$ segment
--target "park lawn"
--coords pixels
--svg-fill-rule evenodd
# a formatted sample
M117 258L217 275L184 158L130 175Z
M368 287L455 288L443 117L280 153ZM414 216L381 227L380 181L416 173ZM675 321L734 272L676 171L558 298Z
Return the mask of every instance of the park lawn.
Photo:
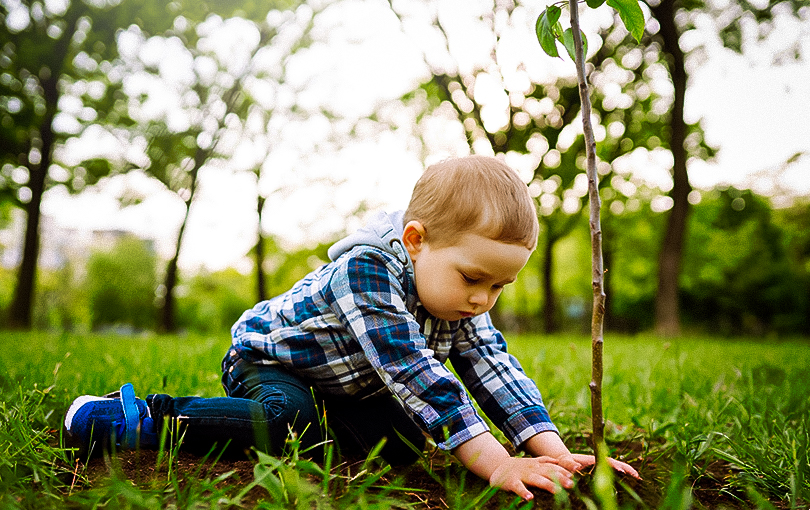
M311 463L293 447L290 457L280 459L259 455L251 460L201 459L170 448L157 452L122 452L110 458L77 461L61 442L61 420L68 405L79 394L103 394L131 381L140 395L159 392L181 395L221 396L219 364L230 337L87 335L9 332L0 334L0 508L192 507L339 508L517 508L532 507L469 476L443 452L432 451L414 468L395 472L374 458L354 460L331 457ZM810 341L757 339L620 337L607 334L605 348L604 404L610 453L629 462L641 472L643 482L603 473L582 475L575 489L558 497L537 493L535 507L601 508L806 508L810 500L810 376ZM510 349L541 389L550 412L569 448L586 453L589 419L590 340L584 336L509 336Z

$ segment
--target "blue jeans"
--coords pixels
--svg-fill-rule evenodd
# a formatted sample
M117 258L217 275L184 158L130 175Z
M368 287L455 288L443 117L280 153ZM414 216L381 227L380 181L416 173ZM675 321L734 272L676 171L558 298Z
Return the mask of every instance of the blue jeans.
M221 448L228 444L227 453L241 453L252 447L280 456L291 429L300 440L302 450L318 445L327 439L333 439L342 455L350 456L365 455L385 437L387 441L380 455L391 465L406 465L414 462L419 456L399 437L399 433L418 449L424 448L425 438L421 428L411 419L393 395L358 399L320 395L299 377L279 365L258 365L239 359L223 376L223 385L228 396L212 398L192 397L173 397L163 394L148 395L147 402L159 432L165 418L177 419L183 435L182 449L206 454L215 445ZM320 454L317 446L312 452L313 456Z

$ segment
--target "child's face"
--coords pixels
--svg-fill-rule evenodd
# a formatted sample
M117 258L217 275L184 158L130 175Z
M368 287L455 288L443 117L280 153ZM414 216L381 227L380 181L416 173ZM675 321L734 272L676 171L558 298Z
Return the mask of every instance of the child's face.
M493 307L504 286L514 281L519 271L525 266L531 253L525 246L500 242L475 234L463 234L457 242L449 246L434 247L424 240L424 230L419 222L413 221L406 225L403 240L413 262L417 292L420 300L429 313L441 319L453 321L485 313Z

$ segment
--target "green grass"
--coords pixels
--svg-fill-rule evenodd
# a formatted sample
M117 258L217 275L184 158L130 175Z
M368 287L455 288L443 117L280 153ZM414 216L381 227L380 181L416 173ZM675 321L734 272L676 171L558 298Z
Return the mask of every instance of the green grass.
M77 463L62 445L59 431L64 412L76 395L105 393L131 381L140 395L157 392L179 395L222 396L218 366L230 340L226 334L219 338L162 336L127 338L99 335L59 335L43 333L0 333L0 504L0 508L145 508L158 507L193 508L255 506L270 508L387 508L408 505L422 509L419 493L406 488L409 479L398 477L373 456L360 464L345 464L333 456L317 463L304 459L294 447L291 456L279 459L262 455L254 458L251 476L239 478L234 472L217 470L214 458L191 469L179 466L176 448L160 451L150 475L131 481L113 458L106 459L108 476L91 479L84 462ZM563 508L603 507L664 508L712 507L712 500L734 508L806 508L810 500L810 376L810 342L739 339L689 338L666 341L650 337L630 338L606 336L604 389L608 444L612 455L627 458L644 476L643 493L606 473L582 478L593 487L580 487L547 503ZM510 348L539 386L568 447L584 451L589 424L590 341L582 337L509 337ZM520 502L492 492L444 455L433 452L416 468L445 487L448 508L477 508L481 506L523 508Z

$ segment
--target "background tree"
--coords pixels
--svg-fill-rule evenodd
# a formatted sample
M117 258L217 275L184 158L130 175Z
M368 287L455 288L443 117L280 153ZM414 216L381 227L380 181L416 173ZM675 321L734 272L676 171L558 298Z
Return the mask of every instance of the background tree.
M265 205L270 194L283 191L284 187L272 182L282 170L295 171L291 168L275 168L276 163L269 156L285 144L285 132L294 124L302 124L324 112L313 111L301 106L299 97L302 93L301 86L292 83L287 79L288 67L298 52L309 47L313 43L311 33L316 16L331 3L327 2L312 9L306 8L285 12L276 23L276 35L272 42L272 55L263 59L255 71L247 80L242 92L251 100L241 127L241 139L248 142L255 152L254 164L248 171L254 174L256 195L256 242L252 250L255 272L255 298L258 303L269 298L266 265L265 261L268 251L268 241L263 225Z
M0 8L0 32L2 36L0 93L3 97L0 124L2 146L0 150L3 178L0 182L1 196L27 211L22 256L8 322L11 327L30 328L39 248L40 208L44 191L55 184L65 185L72 190L81 189L109 172L110 166L101 161L82 166L73 180L68 167L53 168L57 148L98 116L99 109L93 108L115 93L116 87L110 85L103 71L115 55L114 37L117 29L154 12L135 1L114 4L76 1L59 4L26 1L13 3L3 2ZM76 106L73 112L64 111L72 104Z
M243 90L245 80L252 71L252 62L258 52L272 37L273 30L262 30L247 20L232 21L243 25L241 42L247 46L230 61L224 61L205 36L206 32L226 28L228 23L216 17L209 17L204 24L197 26L186 25L173 33L149 40L153 44L171 45L173 41L183 41L183 49L178 53L191 64L193 72L186 83L180 80L169 85L178 89L177 94L182 99L181 114L186 116L186 124L181 130L171 124L172 115L178 111L166 111L167 117L148 120L137 127L146 145L146 154L149 160L148 172L177 194L183 202L183 216L178 230L174 253L167 264L161 296L161 329L170 332L176 330L175 304L175 288L178 282L178 264L183 244L184 234L197 192L200 172L207 165L224 165L221 158L231 155L241 117L246 115L248 102ZM144 72L153 73L158 80L166 79L167 68L161 66L163 57L144 63ZM148 94L141 98L141 109L150 99ZM140 44L147 44L143 38Z
M176 323L179 330L192 331L218 336L229 330L243 312L254 305L251 295L252 279L232 268L228 268L215 272L202 270L185 278L175 289L176 309Z
M247 16L265 15L269 6L260 7L251 3L235 6L182 1L169 3L146 0L128 0L124 2L88 2L77 0L60 3L27 1L0 4L0 25L3 78L0 82L2 145L0 152L3 178L0 182L0 197L26 209L26 225L22 257L10 310L9 326L30 328L39 248L40 208L44 192L53 185L65 186L71 191L79 191L110 172L130 170L134 165L113 156L101 155L82 163L71 162L71 155L60 166L59 149L67 140L79 136L93 124L109 122L119 126L129 125L125 110L119 103L126 100L121 93L124 78L116 73L117 39L119 31L134 24L148 33L161 33L169 28L180 11L189 19L202 19L214 9L229 15L237 13ZM286 8L291 2L279 0L274 4Z
M780 210L774 212L775 221L780 225L785 233L787 255L793 268L791 282L799 281L804 289L792 297L803 303L804 312L800 309L791 314L796 322L795 327L792 331L807 335L810 334L810 203L805 199L800 199L793 203L791 207Z
M210 171L234 172L244 170L235 160L239 158L250 125L257 125L260 132L266 122L262 109L249 89L251 83L267 80L266 53L278 49L275 40L282 25L288 17L275 10L263 21L257 22L242 18L223 19L210 13L204 22L194 23L182 16L176 17L173 29L158 36L147 38L137 27L131 27L127 34L127 43L137 48L124 65L128 72L152 81L153 85L138 89L136 85L128 92L132 97L128 106L133 116L141 119L132 129L134 143L143 147L147 160L146 171L178 195L183 204L183 215L178 231L173 255L168 261L159 297L161 308L161 329L173 332L177 327L174 291L178 283L179 261L183 245L184 235L198 190L201 172ZM149 111L154 100L153 95L164 94L167 87L177 99L177 103L150 117ZM190 74L176 73L177 60L186 64ZM257 171L254 157L248 164L249 171ZM161 46L170 56L153 51ZM250 149L262 147L258 143Z
M794 333L806 328L808 312L807 276L795 264L796 247L801 250L802 242L794 243L790 223L800 227L807 220L796 214L798 208L782 212L793 220L781 226L766 199L746 190L739 190L734 187L705 194L700 203L693 206L693 219L685 249L685 260L682 277L684 320L710 331L727 335L750 335L761 336L769 332L785 334Z
M668 143L673 157L672 175L674 184L669 194L672 199L672 207L669 213L659 255L658 286L655 305L656 313L656 330L663 335L674 335L680 332L679 300L678 295L680 270L682 262L687 222L690 206L688 197L691 190L687 168L689 158L696 156L692 149L697 146L690 138L690 130L684 119L684 104L688 81L689 69L687 63L688 54L681 48L681 36L695 27L695 20L702 14L707 14L714 23L725 46L738 52L742 51L743 23L754 21L761 36L770 32L775 15L788 10L799 17L801 5L806 5L799 0L771 0L765 4L742 1L719 9L701 0L686 2L679 0L647 0L647 4L658 30L650 36L647 43L657 46L662 53L668 69L674 91L674 96L669 117Z

